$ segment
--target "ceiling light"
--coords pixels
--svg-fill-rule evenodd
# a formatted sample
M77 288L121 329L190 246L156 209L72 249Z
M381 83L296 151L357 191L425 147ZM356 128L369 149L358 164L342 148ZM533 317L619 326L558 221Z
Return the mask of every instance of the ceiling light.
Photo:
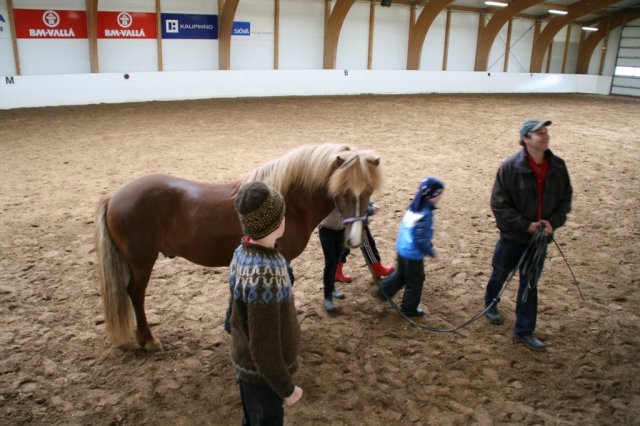
M592 32L598 31L598 28L592 27L582 27L582 30Z
M551 9L547 11L550 12L548 13L559 15L567 15L568 13L568 11L558 10Z
M507 7L508 5L508 3L495 1L485 1L484 4L490 6L503 7Z

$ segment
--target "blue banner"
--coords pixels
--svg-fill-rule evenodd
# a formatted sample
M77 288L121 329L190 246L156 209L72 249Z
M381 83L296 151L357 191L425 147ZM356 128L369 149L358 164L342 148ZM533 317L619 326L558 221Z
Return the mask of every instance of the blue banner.
M250 26L250 22L235 22L234 20L232 31L232 36L250 36L251 34Z
M161 15L162 25L162 39L218 39L218 15L188 14L180 14L164 13Z

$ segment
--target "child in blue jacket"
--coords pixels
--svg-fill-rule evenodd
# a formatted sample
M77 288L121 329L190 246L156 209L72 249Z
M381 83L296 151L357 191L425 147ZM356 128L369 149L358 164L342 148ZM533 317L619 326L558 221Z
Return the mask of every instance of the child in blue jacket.
M424 312L419 306L425 278L424 267L424 256L437 258L437 254L432 244L432 240L434 232L434 212L444 190L444 185L442 181L434 177L428 177L421 182L418 190L411 204L405 213L401 222L396 243L397 255L397 267L395 272L381 282L381 289L376 289L374 295L381 300L386 300L385 295L391 299L401 288L405 287L403 298L400 308L402 313L407 316L423 316Z

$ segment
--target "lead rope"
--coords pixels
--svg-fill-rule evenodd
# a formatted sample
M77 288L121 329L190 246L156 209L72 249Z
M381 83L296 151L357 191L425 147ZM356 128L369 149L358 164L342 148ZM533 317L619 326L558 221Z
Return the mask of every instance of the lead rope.
M552 234L551 238L553 242L561 255L563 258L573 278L575 284L578 290L582 300L584 301L586 300L584 296L580 286L577 280L567 259Z
M545 227L541 226L536 231L519 260L517 264L508 276L497 295L486 308L465 322L457 326L450 328L435 328L416 322L402 313L397 304L382 291L380 279L376 277L372 268L368 261L363 248L361 247L368 267L380 291L384 296L387 301L401 317L412 325L425 330L438 333L447 333L456 331L469 325L476 321L480 318L495 305L500 298L507 285L512 279L525 261L526 262L523 268L527 268L528 272L536 274L540 273L539 268L534 267L540 265L540 261L544 258L545 252L546 238L544 234ZM556 242L556 245L570 270L583 301L584 299L582 292L566 258ZM523 300L526 300L527 290L523 295Z

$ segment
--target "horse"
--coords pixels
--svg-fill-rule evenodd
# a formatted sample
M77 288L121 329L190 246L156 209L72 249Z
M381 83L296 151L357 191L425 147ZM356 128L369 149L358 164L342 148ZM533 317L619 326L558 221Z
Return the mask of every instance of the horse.
M234 198L241 186L252 181L262 181L278 189L285 199L285 231L277 246L289 262L303 252L315 227L334 209L339 210L345 225L345 242L352 247L358 247L362 240L362 225L371 194L381 187L382 179L379 154L372 150L358 149L335 142L315 145L303 145L249 172L241 179L223 184L201 183L161 174L148 175L128 183L113 194L99 201L96 216L96 245L98 272L108 341L117 346L124 345L135 339L140 347L148 351L161 351L163 346L151 333L144 310L145 291L159 253L171 258L177 256L206 267L229 266L234 250L242 240L242 230L234 205ZM138 325L134 330L133 317Z

